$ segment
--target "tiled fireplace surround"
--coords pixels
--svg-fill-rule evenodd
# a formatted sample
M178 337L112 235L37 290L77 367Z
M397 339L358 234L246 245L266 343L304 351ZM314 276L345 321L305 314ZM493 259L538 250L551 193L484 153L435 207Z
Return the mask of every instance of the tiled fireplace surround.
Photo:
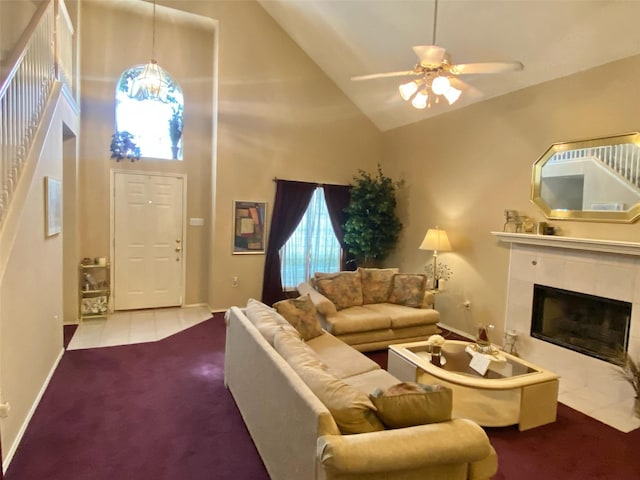
M500 241L511 243L505 330L514 330L518 333L517 349L522 358L555 372L561 376L559 401L571 407L625 432L640 427L640 420L633 416L633 390L627 382L621 379L618 369L610 363L537 339L530 336L533 294L533 284L539 284L633 303L628 351L635 358L640 358L640 243L621 242L494 232Z

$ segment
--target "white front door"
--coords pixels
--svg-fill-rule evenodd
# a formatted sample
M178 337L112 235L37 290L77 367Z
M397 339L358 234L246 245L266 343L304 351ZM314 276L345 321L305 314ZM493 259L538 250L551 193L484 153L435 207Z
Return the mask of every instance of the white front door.
M113 231L114 247L113 277L114 309L120 310L177 306L182 305L183 279L183 197L184 179L180 177L116 172L114 179L114 227Z

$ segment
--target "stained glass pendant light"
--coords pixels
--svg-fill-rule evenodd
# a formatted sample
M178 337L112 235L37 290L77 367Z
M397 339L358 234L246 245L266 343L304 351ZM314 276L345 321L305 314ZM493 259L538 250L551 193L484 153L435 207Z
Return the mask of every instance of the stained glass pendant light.
M154 0L153 5L152 49L152 57L149 63L137 66L132 69L134 74L128 83L129 85L128 95L132 98L140 100L151 99L166 103L169 86L172 82L171 78L163 68L159 66L155 58L155 41L156 19L156 2Z

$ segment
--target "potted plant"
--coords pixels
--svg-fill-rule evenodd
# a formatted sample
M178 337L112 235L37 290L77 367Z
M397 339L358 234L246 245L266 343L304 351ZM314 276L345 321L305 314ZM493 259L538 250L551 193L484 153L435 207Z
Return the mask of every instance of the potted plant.
M344 242L349 251L353 255L358 266L377 266L389 254L396 244L402 225L395 212L396 206L396 189L401 186L404 182L395 182L390 178L384 175L379 164L376 176L362 170L358 171L350 190L350 202L345 211L347 219L344 225Z
M169 131L172 147L172 159L178 159L179 144L183 131L183 109L181 105L177 108L173 108L171 117L169 120Z
M111 158L115 158L117 162L126 158L132 161L139 160L141 156L140 148L137 145L133 140L134 136L127 131L118 131L113 134L110 147L111 153Z
M635 393L635 397L634 410L636 417L640 417L640 361L634 361L626 352L621 355L621 360L619 364L621 370L620 371L622 378L628 381L632 387Z

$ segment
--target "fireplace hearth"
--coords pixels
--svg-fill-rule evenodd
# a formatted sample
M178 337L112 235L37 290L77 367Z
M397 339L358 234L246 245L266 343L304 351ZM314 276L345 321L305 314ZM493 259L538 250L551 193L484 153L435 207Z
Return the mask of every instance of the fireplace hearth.
M611 363L617 363L622 352L626 352L628 344L632 303L541 285L534 284L531 329L531 336Z

